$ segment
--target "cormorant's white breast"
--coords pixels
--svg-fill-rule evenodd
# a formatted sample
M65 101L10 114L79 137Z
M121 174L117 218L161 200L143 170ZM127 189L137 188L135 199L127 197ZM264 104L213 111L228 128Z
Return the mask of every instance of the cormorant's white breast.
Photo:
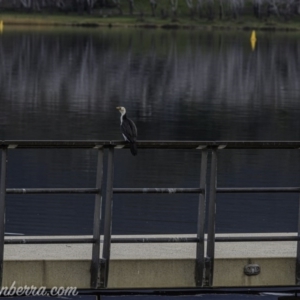
M137 130L136 126L132 120L128 118L127 119L126 111L125 107L117 107L117 108L121 114L120 121L121 131L125 141L129 142L130 146L131 153L134 155L137 155L137 147L136 143L137 139Z

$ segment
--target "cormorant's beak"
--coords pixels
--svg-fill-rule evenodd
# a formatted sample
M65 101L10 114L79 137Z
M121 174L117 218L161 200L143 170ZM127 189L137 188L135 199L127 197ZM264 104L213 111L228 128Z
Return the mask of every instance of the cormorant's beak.
M116 107L117 110L120 110L120 107Z

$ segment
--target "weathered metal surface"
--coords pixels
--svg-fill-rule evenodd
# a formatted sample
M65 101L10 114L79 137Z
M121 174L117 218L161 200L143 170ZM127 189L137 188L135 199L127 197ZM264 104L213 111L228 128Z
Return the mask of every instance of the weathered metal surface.
M136 238L113 238L111 239L111 243L194 243L199 241L199 239L195 237L196 238L190 237L192 238L175 237L155 238L154 237L150 238L138 237Z
M217 194L218 193L299 193L300 191L300 187L248 187L234 188L236 187L230 188L220 188L220 187L216 189Z
M242 236L240 237L215 237L215 242L270 242L270 241L274 242L279 241L277 242L284 241L299 241L300 239L300 237L296 236Z
M207 148L230 149L300 149L300 141L150 141L137 141L138 148L153 149L202 149ZM118 140L71 140L67 141L57 140L32 141L28 140L7 140L3 141L0 141L0 147L8 147L12 149L25 148L94 148L124 146L124 148L128 148L128 144L126 142Z
M108 150L108 158L107 173L106 192L105 205L104 234L104 238L102 258L100 274L100 287L107 287L108 281L109 264L110 258L111 242L112 220L113 196L113 191L114 169L114 148L110 147Z
M217 150L213 149L211 153L211 166L210 183L210 187L208 203L208 228L207 249L207 253L205 273L205 285L212 286L213 284L214 257L215 255L215 230L216 208L216 199L217 177Z
M9 188L5 190L7 194L96 194L100 192L100 188ZM113 193L120 194L149 194L147 193L156 194L154 193L161 194L161 193L168 194L182 193L191 194L199 194L204 193L204 188L113 188ZM260 187L238 188L232 187L234 188L217 188L216 191L218 193L300 193L300 187Z
M197 234L196 255L195 279L196 286L203 286L204 271L205 267L204 246L205 224L206 204L206 189L207 167L207 163L208 151L204 149L201 153L201 158L200 181L200 189L204 190L199 196L198 210L197 227Z
M6 148L2 148L1 152L1 169L0 190L0 287L2 287L3 273L4 248L5 223L5 213L6 207L5 203L6 193L6 174L7 154L7 150Z
M64 244L72 244L93 243L97 240L93 238L43 238L28 238L26 235L22 238L5 238L4 244ZM125 238L117 238L111 237L111 243L196 243L200 241L197 237L167 237L159 238L153 237L145 238L147 237ZM215 242L265 242L296 241L300 241L300 237L296 236L256 236L252 237L250 236L246 237L240 236L242 237L215 237Z
M6 193L9 194L96 194L100 192L100 188L8 188L10 189L6 189Z
M91 288L98 288L100 285L100 229L101 223L102 201L102 192L103 170L103 160L104 156L103 153L103 149L99 149L98 152L97 170L96 187L99 191L95 196L94 213L93 235L93 239L96 241L93 244L92 251L91 274Z
M5 190L7 194L96 194L100 192L100 188L9 188ZM165 194L186 193L187 194L199 194L204 193L204 188L113 188L113 193L120 194L145 194L149 193L153 194L157 193L158 194L164 193ZM234 188L217 188L216 191L218 193L300 193L300 187L260 187L238 188L232 187Z
M79 244L92 243L96 242L96 240L92 238L42 238L26 238L26 236L23 237L25 238L5 238L4 244L9 244Z
M162 193L166 194L185 193L203 193L205 189L201 188L113 188L113 193L122 194L135 194L140 193L144 194L153 193L158 193L158 194Z

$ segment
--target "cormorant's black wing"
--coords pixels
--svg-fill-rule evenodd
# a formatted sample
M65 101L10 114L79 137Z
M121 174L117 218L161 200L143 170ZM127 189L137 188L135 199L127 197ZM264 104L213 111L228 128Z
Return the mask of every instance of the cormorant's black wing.
M137 129L134 123L131 119L125 118L127 119L123 120L121 127L122 133L125 135L129 142L135 142L137 137Z

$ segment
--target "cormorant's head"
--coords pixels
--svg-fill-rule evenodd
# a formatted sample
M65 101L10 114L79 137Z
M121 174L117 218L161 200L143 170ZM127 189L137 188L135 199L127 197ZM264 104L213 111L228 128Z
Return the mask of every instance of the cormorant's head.
M126 111L125 107L119 106L121 107L116 107L117 111L118 109L121 114L122 115L123 115L127 112Z

